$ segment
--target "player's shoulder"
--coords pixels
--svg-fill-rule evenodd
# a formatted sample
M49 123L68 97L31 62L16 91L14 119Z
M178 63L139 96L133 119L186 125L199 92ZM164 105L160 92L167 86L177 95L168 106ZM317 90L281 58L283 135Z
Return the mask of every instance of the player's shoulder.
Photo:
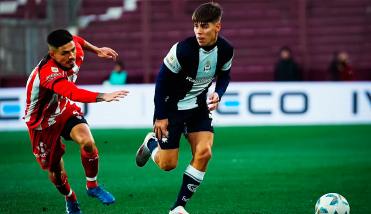
M178 57L184 57L192 55L196 52L197 53L199 49L199 45L198 44L195 36L191 37L189 37L183 40L178 42L176 52Z
M194 36L190 36L192 37L188 37L183 40L181 40L178 44L182 46L190 47L194 47L198 48L199 47L197 41L196 37Z
M60 68L58 66L51 58L47 56L39 63L39 74L40 78L44 79L53 79L64 75L64 71Z
M233 52L234 48L232 44L225 38L221 36L219 36L217 41L217 45L219 49L222 49L229 53Z
M177 45L178 49L182 50L197 49L199 48L199 45L198 44L195 36L191 36L193 37L189 37L177 43Z

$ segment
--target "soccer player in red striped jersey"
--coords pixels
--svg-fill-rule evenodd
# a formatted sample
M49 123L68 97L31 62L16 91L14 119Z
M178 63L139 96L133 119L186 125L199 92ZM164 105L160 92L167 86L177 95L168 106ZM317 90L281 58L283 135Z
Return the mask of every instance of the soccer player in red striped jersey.
M99 158L97 148L95 144L94 139L80 109L74 102L80 102L85 103L118 101L127 95L129 91L123 90L117 91L110 93L101 93L85 90L80 88L75 85L79 69L84 59L84 49L95 53L98 57L115 60L118 55L115 51L110 48L104 47L99 48L86 41L80 37L71 35L67 30L60 29L52 32L48 35L47 40L49 51L46 57L42 59L30 75L26 85L27 94L25 114L24 118L29 130L30 140L31 140L33 152L41 168L48 171L49 177L60 193L64 195L66 200L66 213L81 213L74 191L72 190L68 181L62 157L65 151L65 145L62 143L61 136L66 140L72 140L80 146L82 164L85 171L87 195L98 198L103 204L109 204L114 203L115 199L112 194L108 192L98 185L97 179Z

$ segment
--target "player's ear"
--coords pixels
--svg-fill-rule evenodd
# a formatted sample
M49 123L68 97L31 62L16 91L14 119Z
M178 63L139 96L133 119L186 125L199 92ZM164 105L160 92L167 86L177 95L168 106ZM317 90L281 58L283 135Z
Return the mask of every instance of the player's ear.
M55 51L51 49L48 50L50 51L48 51L50 56L53 58L55 55Z
M53 58L55 55L57 49L50 45L48 45L48 51L49 55Z
M219 21L215 24L216 28L216 31L217 33L220 32L221 28L221 22Z

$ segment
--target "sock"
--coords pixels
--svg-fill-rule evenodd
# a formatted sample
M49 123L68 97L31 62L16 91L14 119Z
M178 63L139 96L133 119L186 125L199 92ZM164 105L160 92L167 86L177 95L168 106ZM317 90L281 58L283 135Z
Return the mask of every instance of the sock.
M65 196L66 200L72 201L76 201L77 200L75 192L72 190L68 181L67 176L65 173L61 173L60 178L61 179L57 179L54 175L49 177L51 178L50 179L55 186L59 192Z
M152 151L158 147L158 143L157 140L156 140L152 138L147 142L147 146L151 153L154 152Z
M158 147L157 147L152 151L151 156L151 160L152 158L153 162L157 164L155 160L155 157L158 151Z
M71 188L69 194L65 196L66 200L73 201L75 201L73 202L77 201L77 198L75 193Z
M202 181L204 176L205 172L202 172L194 168L193 166L189 165L185 171L183 175L183 181L176 201L171 210L178 206L183 206L184 208L187 202L192 196L194 192L195 192Z
M97 180L98 168L98 162L99 158L98 154L98 150L96 148L91 152L93 153L88 153L83 149L81 149L81 157L83 168L84 168L87 181L86 186L88 188L94 188L98 186Z
M150 151L151 155L151 159L157 164L155 160L155 156L158 151L158 141L155 139L151 138L147 143L147 146Z

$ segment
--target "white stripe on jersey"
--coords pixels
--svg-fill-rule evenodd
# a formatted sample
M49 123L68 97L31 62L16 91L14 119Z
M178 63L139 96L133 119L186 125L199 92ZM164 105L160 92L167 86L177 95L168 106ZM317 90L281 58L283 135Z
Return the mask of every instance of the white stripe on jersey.
M56 121L55 120L56 116L57 116L61 113L60 108L60 107L58 104L54 114L51 115L48 119L48 124L49 126L53 125ZM53 94L51 99L48 105L48 108L54 104L54 103L58 103L58 96L57 94Z
M221 70L224 71L229 70L230 69L232 65L232 61L234 57L233 55L232 58L222 66Z
M74 82L75 83L77 79L77 75L79 71L80 67L78 65L74 64L74 67L72 68L73 74L69 76L68 77L68 78L70 82Z
M32 84L31 94L30 99L30 103L28 107L27 105L27 112L25 116L25 121L26 123L30 121L32 112L35 110L35 107L37 103L39 94L39 89L40 81L37 68L35 68L31 74L30 77L27 82L26 89L26 91L30 83L31 84ZM31 80L34 75L36 75L32 83ZM33 73L37 72L36 73L36 74Z

